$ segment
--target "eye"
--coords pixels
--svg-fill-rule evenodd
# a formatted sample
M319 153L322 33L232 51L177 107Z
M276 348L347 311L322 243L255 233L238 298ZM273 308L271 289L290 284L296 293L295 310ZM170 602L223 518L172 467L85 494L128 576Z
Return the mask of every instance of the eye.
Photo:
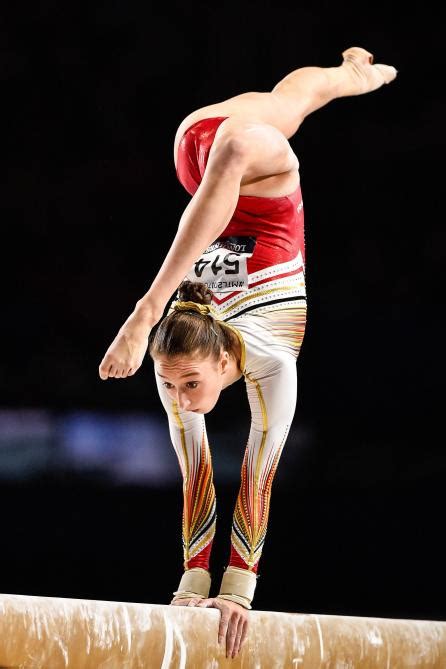
M166 389L171 389L173 387L171 383L167 382L163 382L164 387L166 387Z
M187 383L187 385L188 387L194 389L198 386L198 382L196 381L191 381Z

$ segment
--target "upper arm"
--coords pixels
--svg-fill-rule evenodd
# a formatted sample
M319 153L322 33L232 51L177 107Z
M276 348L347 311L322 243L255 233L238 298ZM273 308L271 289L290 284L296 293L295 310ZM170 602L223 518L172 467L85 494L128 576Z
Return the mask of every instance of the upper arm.
M243 167L243 179L247 181L258 178L282 174L298 168L298 160L285 136L275 127L265 123L245 120L235 117L230 117L221 123L216 133L209 157L210 159L212 153L226 149L226 155L230 158L237 159Z
M295 358L291 355L277 353L273 351L265 362L259 362L260 369L245 374L246 388L251 411L251 426L258 433L262 432L269 435L274 443L279 444L283 442L283 433L291 424L295 413L297 397L297 371Z

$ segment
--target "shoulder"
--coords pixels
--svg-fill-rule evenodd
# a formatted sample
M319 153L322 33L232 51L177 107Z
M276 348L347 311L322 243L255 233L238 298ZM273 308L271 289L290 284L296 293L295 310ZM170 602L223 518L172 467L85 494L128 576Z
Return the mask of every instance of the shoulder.
M244 373L258 373L263 369L270 365L275 353L272 348L274 342L271 334L265 326L262 315L256 314L248 314L229 323L224 324L233 331L240 343L240 354L241 368Z

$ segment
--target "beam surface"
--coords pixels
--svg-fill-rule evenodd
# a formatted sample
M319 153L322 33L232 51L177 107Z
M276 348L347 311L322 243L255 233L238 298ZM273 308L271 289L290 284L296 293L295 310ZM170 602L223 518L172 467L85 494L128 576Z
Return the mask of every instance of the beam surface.
M446 669L446 622L256 611L249 611L250 631L242 652L234 659L226 658L224 646L218 646L217 636L220 613L217 609L204 609L145 604L0 594L0 669L214 669L221 667L262 669Z

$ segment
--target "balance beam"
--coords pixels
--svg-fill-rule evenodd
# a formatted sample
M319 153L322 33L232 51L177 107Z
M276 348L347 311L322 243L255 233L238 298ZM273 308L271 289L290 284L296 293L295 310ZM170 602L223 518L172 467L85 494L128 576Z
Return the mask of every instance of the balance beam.
M250 627L248 638L240 654L235 659L225 658L225 648L216 643L220 613L217 609L202 609L146 604L0 594L0 669L200 669L222 667L250 669L318 669L340 667L358 669L444 669L446 665L446 622L256 611L249 611Z

